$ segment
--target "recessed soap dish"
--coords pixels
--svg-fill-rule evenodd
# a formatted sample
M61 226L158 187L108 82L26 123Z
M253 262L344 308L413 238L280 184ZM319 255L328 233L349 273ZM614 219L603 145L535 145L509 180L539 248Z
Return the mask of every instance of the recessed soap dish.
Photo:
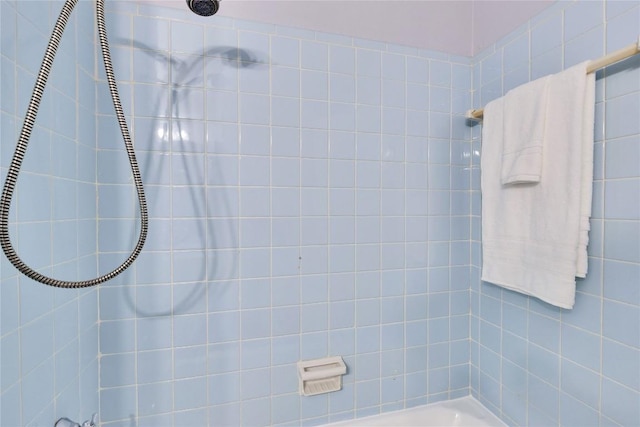
M306 396L311 396L340 390L342 387L342 375L346 374L346 365L340 356L332 357L303 361L298 361L299 390L301 395Z

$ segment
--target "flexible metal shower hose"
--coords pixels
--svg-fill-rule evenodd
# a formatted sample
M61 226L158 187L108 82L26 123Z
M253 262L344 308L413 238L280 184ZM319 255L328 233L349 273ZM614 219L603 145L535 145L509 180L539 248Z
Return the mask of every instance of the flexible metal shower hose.
M136 246L128 257L121 265L110 272L94 279L78 281L67 281L54 279L43 275L34 270L23 262L17 254L11 243L8 230L10 205L22 162L24 158L41 100L51 68L67 22L78 0L66 0L55 25L42 62L31 97L15 151L9 168L0 201L0 244L9 261L22 273L32 279L50 286L62 288L83 288L93 286L112 279L127 269L134 261L140 253L146 239L148 228L148 214L143 185L133 146L120 101L112 65L106 32L104 5L104 0L96 0L96 10L98 31L103 59L110 92L119 125L131 167L139 204L141 225L139 237Z

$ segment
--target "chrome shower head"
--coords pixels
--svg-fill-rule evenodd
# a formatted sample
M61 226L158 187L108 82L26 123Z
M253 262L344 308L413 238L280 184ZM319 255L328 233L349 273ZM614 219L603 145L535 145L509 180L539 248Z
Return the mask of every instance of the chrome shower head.
M186 0L187 4L191 11L201 16L212 16L218 11L219 7L219 0Z

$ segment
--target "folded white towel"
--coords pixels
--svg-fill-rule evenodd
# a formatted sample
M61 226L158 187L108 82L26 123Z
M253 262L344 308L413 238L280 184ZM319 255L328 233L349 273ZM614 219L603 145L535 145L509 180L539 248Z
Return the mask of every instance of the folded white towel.
M576 223L571 222L571 226L577 226L578 232L576 253L577 253L575 276L585 278L587 271L587 248L589 237L593 182L593 152L594 130L595 100L595 73L586 73L588 61L572 67L559 74L551 76L549 87L549 96L547 112L547 124L545 132L545 145L552 151L557 146L567 146L565 156L578 156L581 163L572 173L566 184L570 192L579 192L579 218ZM571 159L571 164L577 159Z
M504 143L502 151L502 157L501 180L502 184L516 184L530 182L539 182L541 178L543 141L545 131L548 95L548 83L551 76L546 76L510 90L504 97L504 108L503 133Z
M503 150L505 98L501 98L488 104L484 109L481 167L483 264L482 280L537 297L551 304L565 308L572 308L575 300L575 277L586 274L586 250L591 200L593 164L593 142L595 75L586 73L587 61L550 77L548 84L548 103L542 155L542 180L537 183L502 186L500 168Z
M591 73L587 75L585 80L579 79L574 87L577 91L579 86L584 84L585 89L584 96L583 105L573 106L579 110L583 109L581 130L583 147L582 152L581 201L580 214L580 227L577 258L576 265L576 277L585 278L588 270L588 253L587 249L589 240L590 222L592 206L593 184L594 156L593 144L594 138L595 92L595 73ZM577 73L582 65L574 67Z

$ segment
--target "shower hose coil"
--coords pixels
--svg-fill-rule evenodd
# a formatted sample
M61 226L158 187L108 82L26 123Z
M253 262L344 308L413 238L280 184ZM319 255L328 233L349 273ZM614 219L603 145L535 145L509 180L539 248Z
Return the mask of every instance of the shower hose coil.
M82 288L94 286L114 278L128 268L135 260L142 250L148 231L148 212L141 175L119 96L112 65L106 31L104 7L104 0L96 0L96 11L98 32L107 80L111 97L131 168L137 195L140 212L140 232L138 240L131 253L120 266L108 273L93 279L78 281L67 281L54 279L37 272L23 262L13 247L9 235L9 214L11 202L21 167L27 148L50 71L65 28L71 14L79 0L66 0L54 27L46 49L34 87L12 160L8 170L0 202L0 244L9 261L24 275L43 284L60 288Z

